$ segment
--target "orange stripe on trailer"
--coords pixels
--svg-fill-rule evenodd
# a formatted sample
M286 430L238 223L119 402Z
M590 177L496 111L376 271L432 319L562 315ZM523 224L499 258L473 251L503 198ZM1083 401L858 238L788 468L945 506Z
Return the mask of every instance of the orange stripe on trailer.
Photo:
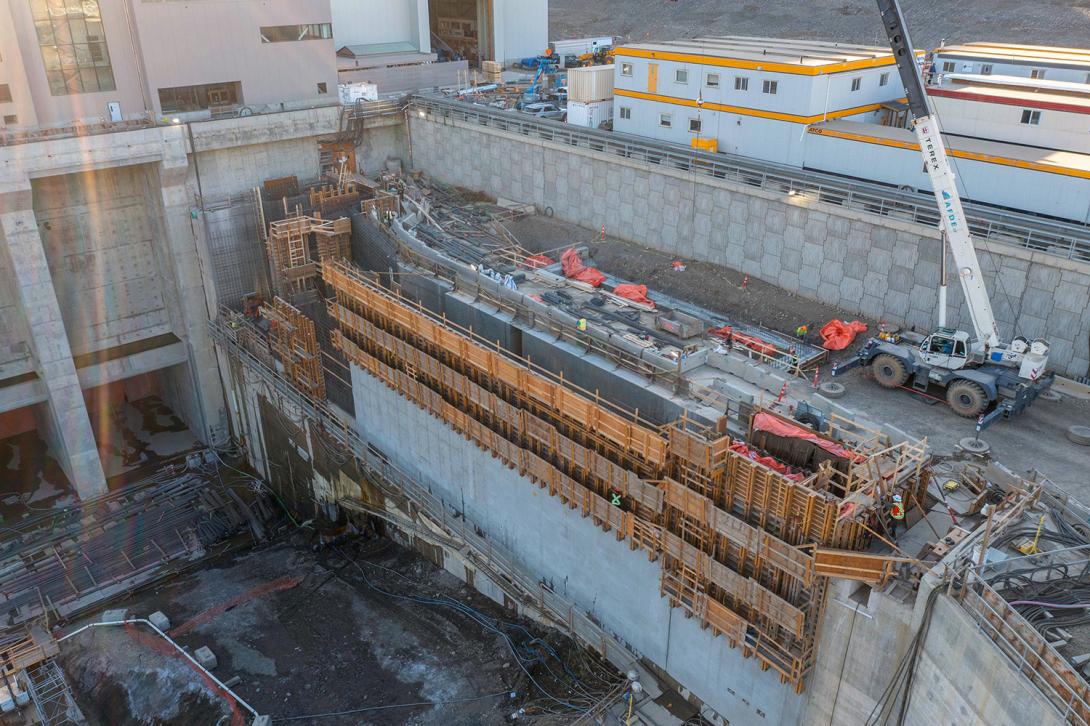
M1080 178L1090 179L1090 170L1071 168L975 152L952 149L948 149L947 154L953 157L978 161ZM862 134L812 126L806 130L813 134L896 148L911 149L919 152L920 148L917 143L876 137Z
M828 119L838 119L882 109L883 104L876 103L830 111L826 113L809 116L805 116L745 107L728 105L705 101L700 107L695 100L615 88L614 92L615 96L634 98L705 110L710 110L802 124L812 124Z

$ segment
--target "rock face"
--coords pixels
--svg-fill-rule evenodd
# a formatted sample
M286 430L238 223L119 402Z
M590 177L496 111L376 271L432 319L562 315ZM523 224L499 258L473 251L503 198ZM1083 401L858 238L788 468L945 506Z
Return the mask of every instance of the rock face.
M195 667L148 628L132 627L96 628L85 632L67 642L59 657L80 706L90 723L117 726L187 726L193 724L216 724L221 718L233 716L231 705Z

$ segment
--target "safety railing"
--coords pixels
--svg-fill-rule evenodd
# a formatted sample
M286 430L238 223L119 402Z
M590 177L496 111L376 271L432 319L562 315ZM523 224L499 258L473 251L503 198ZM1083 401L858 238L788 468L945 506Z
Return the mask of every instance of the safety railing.
M963 591L962 607L983 631L1015 666L1057 709L1068 722L1077 726L1090 726L1090 686L1065 658L982 578L971 568L966 571L966 582Z
M854 181L831 175L723 153L714 154L631 135L585 128L523 114L435 96L414 95L409 102L413 112L427 118L458 121L543 140L742 184L794 197L800 197L892 219L937 227L940 220L934 200L930 195L904 191L874 183ZM980 240L1037 251L1064 258L1090 261L1090 226L1005 211L967 202L965 208L971 233Z

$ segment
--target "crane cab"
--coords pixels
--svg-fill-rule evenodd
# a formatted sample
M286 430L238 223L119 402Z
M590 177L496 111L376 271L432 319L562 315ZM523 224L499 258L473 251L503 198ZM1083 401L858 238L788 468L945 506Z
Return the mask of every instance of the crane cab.
M963 368L969 360L970 344L968 333L948 328L939 328L922 342L919 349L922 360L930 367L937 367L952 370L957 370Z

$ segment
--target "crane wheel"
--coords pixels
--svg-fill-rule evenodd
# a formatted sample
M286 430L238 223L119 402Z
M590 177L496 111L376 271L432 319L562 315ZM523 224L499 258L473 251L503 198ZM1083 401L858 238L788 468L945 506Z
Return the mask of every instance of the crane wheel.
M948 388L946 398L949 406L958 415L969 418L976 418L985 410L989 402L985 393L981 386L971 381L965 380L954 381Z
M897 388L903 386L907 380L909 375L906 366L899 358L887 353L882 353L875 357L871 365L871 370L876 381L885 388Z

